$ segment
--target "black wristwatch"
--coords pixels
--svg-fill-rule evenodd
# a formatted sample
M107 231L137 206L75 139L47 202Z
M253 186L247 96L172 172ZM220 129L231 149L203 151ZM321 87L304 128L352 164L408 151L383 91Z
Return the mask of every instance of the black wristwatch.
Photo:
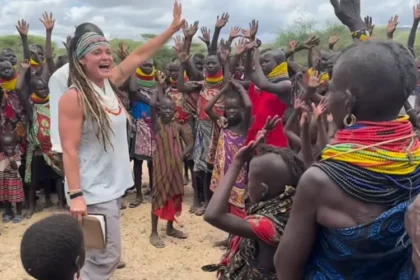
M71 200L72 200L78 197L83 196L83 193L81 192L77 192L79 193L71 194L69 196Z

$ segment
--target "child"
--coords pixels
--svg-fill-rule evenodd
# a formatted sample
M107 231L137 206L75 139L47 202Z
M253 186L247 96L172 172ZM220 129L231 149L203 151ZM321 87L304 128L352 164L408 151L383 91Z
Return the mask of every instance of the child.
M0 142L2 150L0 153L0 201L5 202L5 212L2 220L5 223L11 222L18 223L22 222L22 210L24 198L23 183L18 170L21 163L20 156L16 153L17 147L17 141L15 135L11 132L5 132L0 137ZM12 203L16 203L16 215L14 215L12 208Z
M168 96L164 96L162 84L166 81L162 73L159 78L159 91L153 94L151 102L151 111L152 129L155 137L156 149L153 156L153 171L152 206L152 232L150 238L150 242L155 248L161 248L166 246L157 233L158 217L167 221L166 235L180 239L184 239L188 237L182 232L174 228L173 224L176 215L180 214L182 207L182 203L184 192L183 175L183 161L192 150L193 144L182 129L182 128L174 119L176 110L175 103ZM186 143L186 148L182 152L182 146L181 139ZM159 117L157 113L157 103L159 93Z
M276 279L273 261L275 250L280 242L291 211L295 189L304 169L303 164L292 150L265 145L260 148L256 157L252 157L256 148L268 132L274 128L281 120L277 117L272 120L268 119L266 126L257 137L256 141L251 141L248 145L241 148L236 154L233 161L212 198L204 216L205 220L212 225L231 234L230 244L220 264L202 267L204 271L218 271L218 279ZM245 164L249 161L248 182L247 188L250 202L245 218L240 218L230 213L227 205L232 188Z
M211 180L210 189L214 192L219 185L221 180L227 171L235 155L239 149L243 147L246 141L251 119L252 109L252 104L245 89L235 80L231 80L208 104L204 109L210 118L221 130L217 146L213 172ZM245 209L245 185L246 173L245 168L243 168L231 192L229 201L230 213L242 217L246 216ZM212 109L222 95L224 95L225 112L222 118ZM228 89L228 85L232 85L233 89Z
M62 214L48 217L31 225L26 231L21 241L20 252L22 264L26 272L31 276L39 280L73 280L78 277L85 260L85 253L83 235L81 228L76 219L70 215Z

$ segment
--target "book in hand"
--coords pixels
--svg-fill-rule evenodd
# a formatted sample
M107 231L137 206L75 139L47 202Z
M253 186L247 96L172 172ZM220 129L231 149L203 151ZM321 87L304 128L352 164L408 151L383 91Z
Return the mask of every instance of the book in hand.
M83 216L82 231L83 229L85 247L89 249L105 249L107 242L106 218L104 215L96 214L88 214L87 216Z

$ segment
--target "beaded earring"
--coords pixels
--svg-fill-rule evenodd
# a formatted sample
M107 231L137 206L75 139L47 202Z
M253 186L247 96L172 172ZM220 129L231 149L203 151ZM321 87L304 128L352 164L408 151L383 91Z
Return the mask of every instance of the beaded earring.
M351 114L347 114L344 118L343 120L343 124L347 127L354 125L356 123L356 119L355 115Z

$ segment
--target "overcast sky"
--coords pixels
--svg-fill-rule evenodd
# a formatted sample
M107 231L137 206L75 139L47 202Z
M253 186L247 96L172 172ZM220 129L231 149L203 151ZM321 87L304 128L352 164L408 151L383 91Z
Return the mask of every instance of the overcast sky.
M74 26L84 22L91 22L100 26L108 39L121 38L140 39L140 34L147 33L160 33L171 23L173 0L32 0L0 0L1 19L0 24L0 34L17 34L15 27L17 20L23 18L30 22L30 34L45 35L44 27L39 19L43 11L53 12L56 22L53 37L53 41L61 41L74 31ZM231 16L228 25L224 30L226 34L235 24L246 28L250 20L256 17L260 22L259 37L266 43L273 42L281 29L285 28L302 15L315 20L321 25L326 22L336 20L329 0L182 0L184 12L184 18L191 22L199 20L201 26L208 26L213 32L216 16L225 12L229 12ZM362 0L362 15L371 15L376 25L385 25L391 16L395 14L400 15L400 26L411 26L412 20L412 7L417 0Z

